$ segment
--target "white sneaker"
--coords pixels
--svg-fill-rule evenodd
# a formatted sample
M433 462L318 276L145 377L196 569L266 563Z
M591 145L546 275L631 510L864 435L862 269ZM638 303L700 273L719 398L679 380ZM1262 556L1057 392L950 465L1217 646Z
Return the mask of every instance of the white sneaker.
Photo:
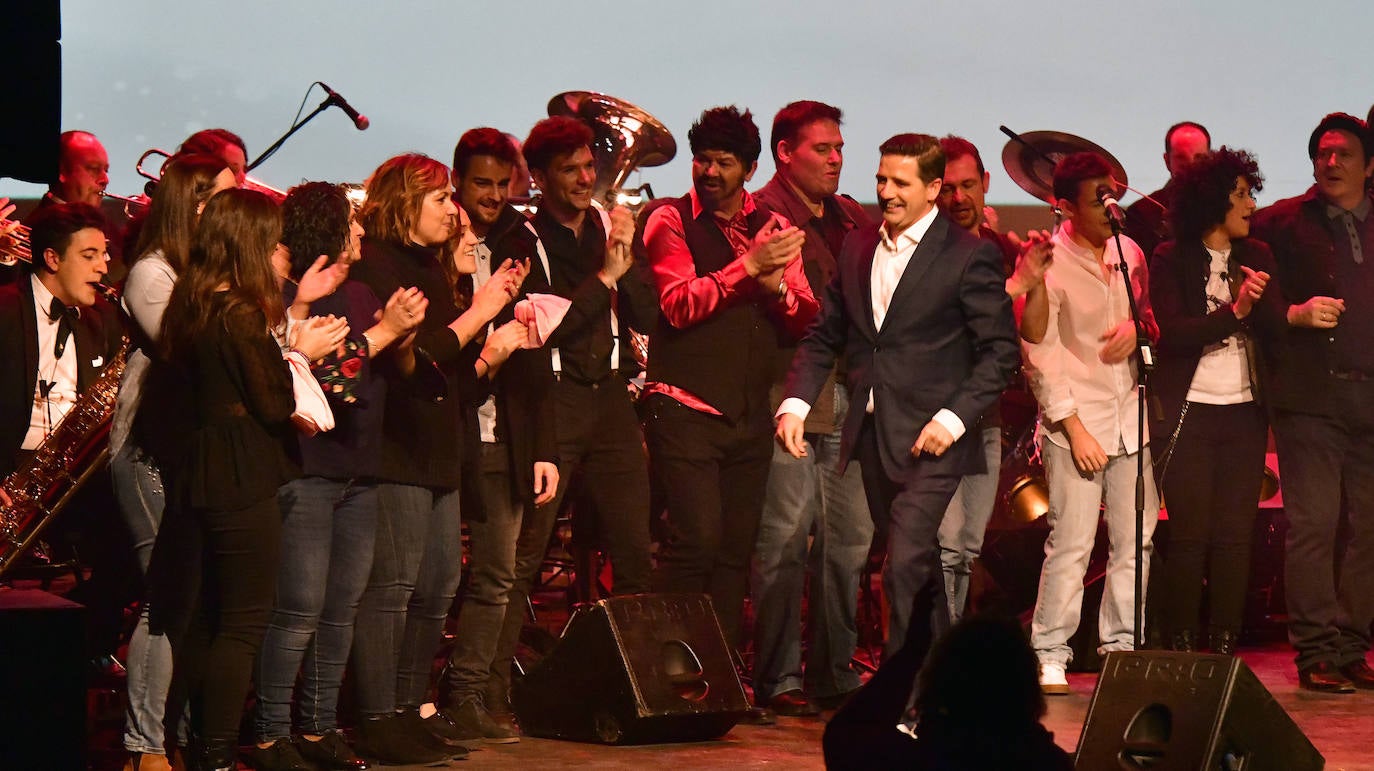
M1041 663L1040 668L1039 682L1042 693L1046 695L1066 695L1071 692L1067 680L1064 666L1056 663Z

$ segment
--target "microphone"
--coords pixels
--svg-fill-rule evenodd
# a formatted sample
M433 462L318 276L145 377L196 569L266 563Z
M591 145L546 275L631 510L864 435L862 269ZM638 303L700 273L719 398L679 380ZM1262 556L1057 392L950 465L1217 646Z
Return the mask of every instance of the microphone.
M366 130L370 124L369 118L361 114L354 108L337 92L332 89L326 84L317 81L317 84L321 86L328 96L327 101L343 110L352 120L355 126L359 130Z
M1102 203L1112 223L1115 232L1125 227L1125 214L1110 187L1104 184L1097 187L1096 194L1098 201Z

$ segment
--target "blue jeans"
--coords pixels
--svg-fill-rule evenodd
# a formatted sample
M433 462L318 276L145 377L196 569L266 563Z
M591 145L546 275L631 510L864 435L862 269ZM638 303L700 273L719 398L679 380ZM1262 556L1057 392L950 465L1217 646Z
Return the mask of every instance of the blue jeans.
M481 493L487 519L483 522L471 522L470 568L469 583L461 608L458 627L444 683L445 701L451 705L472 697L484 697L489 682L516 573L516 547L523 519L524 501L512 488L509 449L505 443L483 442L481 453ZM498 709L504 704L488 705Z
M938 534L943 575L951 623L957 622L964 613L973 562L980 554L985 532L995 506L1001 463L1001 427L989 427L982 430L980 439L987 467L985 473L967 475L962 478L946 511Z
M298 670L301 674L302 688L296 711L298 732L317 735L337 727L336 716L338 695L354 632L354 619L369 576L377 526L377 485L307 476L287 483L277 493L283 516L281 554L274 608L256 664L257 705L255 711L255 728L258 741L269 741L290 736L291 702Z
M805 672L805 691L822 698L857 690L861 680L849 666L857 643L856 617L859 582L874 532L858 462L851 462L842 475L836 470L841 435L838 428L828 435L806 434L808 457L796 459L775 444L752 571L752 600L755 617L754 692L764 704L776 694L803 688L801 649L801 602L808 571L811 575L808 613L809 643Z
M170 643L165 635L150 633L146 602L128 644L127 663L127 704L123 742L127 751L145 754L165 754L165 707L173 671L173 658ZM127 440L111 459L109 464L116 500L130 532L141 571L146 576L154 544L165 506L165 494L159 470L147 456Z
M357 613L352 657L357 683L359 711L364 715L386 715L399 708L417 707L425 700L433 657L461 577L460 504L458 491L390 483L378 485L378 519L371 573Z

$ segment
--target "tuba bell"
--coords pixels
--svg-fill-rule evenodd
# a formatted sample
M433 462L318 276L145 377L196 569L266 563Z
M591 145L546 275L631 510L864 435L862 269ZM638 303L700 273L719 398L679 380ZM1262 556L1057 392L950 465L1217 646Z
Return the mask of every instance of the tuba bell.
M626 189L625 185L634 169L667 164L676 155L676 143L670 131L655 117L638 106L612 96L590 91L569 91L553 96L548 105L548 115L572 117L584 122L593 132L592 150L596 161L597 175L592 197L611 206L624 203L634 209L652 199L652 191L647 184L635 189Z

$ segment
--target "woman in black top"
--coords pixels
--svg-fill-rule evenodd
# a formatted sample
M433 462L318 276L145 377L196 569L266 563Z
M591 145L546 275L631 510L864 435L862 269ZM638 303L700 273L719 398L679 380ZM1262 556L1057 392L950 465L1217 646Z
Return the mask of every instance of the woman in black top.
M458 224L458 211L451 199L448 167L430 158L412 154L386 160L369 179L366 201L357 215L368 235L362 241L362 258L350 275L370 287L377 297L389 297L399 288L417 287L429 301L425 319L416 332L415 349L433 360L447 380L447 390L440 399L425 398L408 389L388 388L380 453L378 526L371 574L358 611L352 656L361 715L357 735L358 754L385 761L397 758L402 748L420 745L457 755L466 754L458 743L433 736L442 719L421 720L418 710L428 692L431 663L461 575L459 485L465 434L475 429L465 422L462 399L476 393L475 372L482 370L480 345L470 345L517 292L524 270L502 266L463 312L456 307L442 260ZM396 376L379 363L383 378Z
M1157 469L1169 518L1168 550L1163 566L1162 615L1172 648L1189 652L1203 646L1196 636L1205 573L1209 594L1209 647L1215 652L1233 655L1242 620L1252 533L1264 465L1268 421L1261 405L1264 365L1261 353L1264 337L1284 324L1277 288L1269 284L1274 262L1268 246L1247 236L1262 178L1252 155L1224 147L1197 160L1176 177L1172 224L1176 240L1159 245L1150 266L1150 297L1160 329L1157 370L1150 379L1164 419L1150 428Z
M270 331L284 319L280 289L270 261L280 233L282 219L274 203L262 193L235 189L216 194L207 204L196 231L190 263L177 282L163 319L161 339L166 365L190 397L176 418L184 421L184 442L178 461L164 465L170 507L153 558L166 566L160 575L182 582L193 605L183 629L173 633L176 675L189 699L193 746L188 761L192 769L232 769L241 712L255 654L263 638L275 588L281 517L277 502L277 488L300 473L292 457L294 400L290 372Z

